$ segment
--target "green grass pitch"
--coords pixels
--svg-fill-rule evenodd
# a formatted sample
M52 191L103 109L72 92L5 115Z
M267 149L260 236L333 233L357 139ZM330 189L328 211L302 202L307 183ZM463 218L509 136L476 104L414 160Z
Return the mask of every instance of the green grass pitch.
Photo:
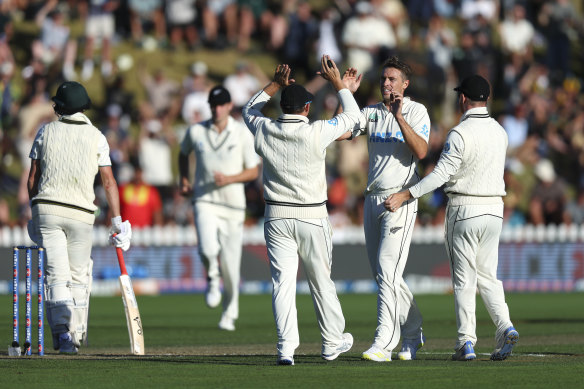
M240 314L235 333L217 330L221 309L207 309L202 295L139 296L138 300L145 332L146 357L131 356L121 297L94 297L91 302L89 345L74 357L58 355L53 351L48 327L46 339L46 355L16 358L7 356L7 348L11 339L11 296L0 296L4 308L0 314L1 322L5 324L5 347L0 352L0 387L85 388L281 388L301 387L318 388L385 387L431 388L476 387L574 388L584 386L584 294L539 294L508 294L507 299L514 323L520 334L520 340L512 356L505 361L493 362L488 359L494 345L494 328L479 297L477 301L477 360L470 362L450 362L456 332L452 295L422 295L415 297L424 316L424 331L427 338L427 345L419 351L417 361L381 363L361 361L360 354L371 345L376 322L376 295L339 295L346 319L346 330L354 335L355 343L351 351L330 362L320 359L320 337L311 300L308 295L299 295L297 301L301 344L295 357L295 367L276 366L276 337L269 295L241 295ZM25 337L21 326L21 340Z

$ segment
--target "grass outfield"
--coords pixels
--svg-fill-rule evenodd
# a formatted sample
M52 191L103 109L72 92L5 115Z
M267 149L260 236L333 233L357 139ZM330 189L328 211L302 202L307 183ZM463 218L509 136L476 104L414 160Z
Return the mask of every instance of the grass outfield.
M491 362L488 357L494 346L494 328L479 297L477 327L479 340L475 348L478 359L472 362L449 361L456 332L452 296L440 295L424 295L416 297L425 320L424 327L427 343L418 353L418 360L409 362L399 360L384 364L361 361L360 354L370 346L376 322L376 297L372 295L340 295L346 319L346 330L354 335L355 343L352 350L331 363L320 359L320 338L310 296L298 295L299 322L301 341L293 367L275 366L276 354L275 346L276 338L269 295L246 295L241 297L240 318L233 333L221 331L216 328L220 315L220 309L209 310L205 307L202 295L138 296L144 328L147 356L141 357L129 356L129 344L121 298L92 298L90 319L89 346L74 357L57 355L52 349L50 334L46 339L46 357L37 356L16 358L6 356L11 330L11 296L0 296L5 308L0 314L1 322L5 324L5 346L0 352L0 387L85 388L110 388L125 387L154 388L186 387L190 388L289 387L443 387L580 387L584 386L584 294L509 294L507 298L513 321L521 336L513 356L502 362ZM21 340L25 337L21 327Z

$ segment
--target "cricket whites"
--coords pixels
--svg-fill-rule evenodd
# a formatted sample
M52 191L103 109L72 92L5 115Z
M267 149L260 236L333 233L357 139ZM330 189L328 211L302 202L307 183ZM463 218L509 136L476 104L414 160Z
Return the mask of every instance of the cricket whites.
M130 278L127 272L121 248L116 248L116 251L121 272L119 279L120 283L122 296L127 322L131 347L131 352L135 355L145 355L143 329L137 302Z

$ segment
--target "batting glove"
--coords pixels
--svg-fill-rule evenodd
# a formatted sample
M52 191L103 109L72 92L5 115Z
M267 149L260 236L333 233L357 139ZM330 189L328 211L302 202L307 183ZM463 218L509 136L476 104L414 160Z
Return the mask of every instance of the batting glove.
M129 221L122 222L120 216L112 218L112 226L110 232L109 243L116 247L122 248L123 251L127 251L130 247L131 235L132 237L131 225Z

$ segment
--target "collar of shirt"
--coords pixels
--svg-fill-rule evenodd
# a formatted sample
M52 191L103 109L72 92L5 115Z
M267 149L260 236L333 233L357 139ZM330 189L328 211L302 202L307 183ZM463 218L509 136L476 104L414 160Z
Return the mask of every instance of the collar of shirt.
M78 122L81 121L86 123L90 125L92 125L92 124L89 118L84 114L80 112L78 112L71 115L63 115L58 119L60 120L64 119Z
M468 110L463 114L460 120L460 122L464 121L467 118L472 115L478 115L482 116L489 115L488 112L487 107L476 107Z
M214 124L212 119L209 119L209 124L208 128L212 131L218 136L219 136L225 133L229 133L231 129L232 125L234 119L230 116L228 116L227 121L227 123L223 131L219 132L219 131L218 127Z
M279 117L278 121L284 121L297 120L301 120L305 122L305 123L309 123L309 118L303 115L291 114L284 114Z

